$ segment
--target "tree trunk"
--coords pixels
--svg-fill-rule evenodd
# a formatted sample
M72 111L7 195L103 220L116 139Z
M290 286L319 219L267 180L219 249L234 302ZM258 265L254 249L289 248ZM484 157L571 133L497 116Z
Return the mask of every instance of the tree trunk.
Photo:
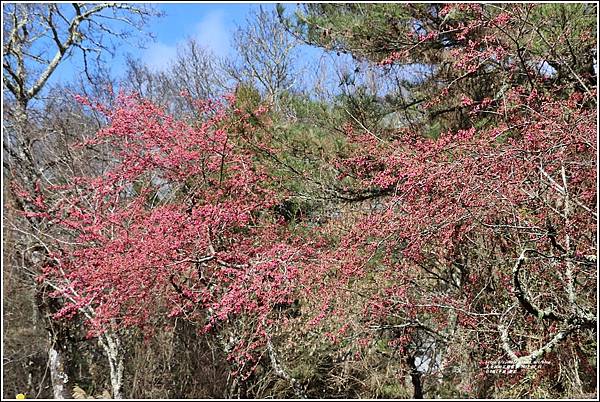
M123 369L123 357L120 340L116 334L108 332L100 336L99 341L107 356L109 361L112 395L113 399L122 399Z
M55 340L50 339L51 345L49 349L48 355L50 372L51 382L53 390L54 399L72 399L71 395L67 386L68 381L68 377L65 370L64 356L60 350L60 346L55 343Z
M415 364L415 355L411 355L408 359L408 363L410 370L410 374L414 390L413 395L413 399L423 399L423 391L421 378L422 374L417 368Z
M62 323L52 320L52 314L56 312L58 308L57 301L48 297L48 289L46 285L36 286L35 302L35 306L48 332L49 345L48 354L48 364L50 371L50 378L53 390L54 399L71 399L72 397L68 386L67 385L69 379L66 370L66 366L67 360L66 356L67 329Z

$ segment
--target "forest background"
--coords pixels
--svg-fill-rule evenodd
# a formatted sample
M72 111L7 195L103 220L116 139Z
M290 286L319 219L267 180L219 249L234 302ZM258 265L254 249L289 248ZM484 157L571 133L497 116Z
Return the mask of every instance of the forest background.
M98 396L117 398L576 398L597 396L597 5L583 2L566 4L388 3L232 5L109 3L3 3L3 397L60 398Z

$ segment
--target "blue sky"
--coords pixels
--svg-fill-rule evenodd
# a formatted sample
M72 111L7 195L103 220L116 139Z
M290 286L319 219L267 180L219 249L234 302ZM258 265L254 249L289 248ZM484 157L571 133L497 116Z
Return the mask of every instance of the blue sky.
M119 76L124 72L126 55L130 54L144 62L154 69L159 70L165 68L174 57L178 46L182 44L190 37L194 38L205 47L221 57L233 55L232 42L232 34L238 26L245 26L250 11L261 6L266 9L273 9L276 3L154 3L154 7L165 14L161 18L153 18L147 26L146 31L152 33L156 40L144 39L141 47L138 39L133 38L125 42L120 43L113 58L106 56L106 61L110 64L111 73L115 76ZM78 79L83 63L81 57L77 54L62 63L51 78L48 84L65 83Z
M178 47L191 37L219 57L234 56L232 45L232 36L238 26L244 27L251 10L260 7L267 9L274 9L277 3L153 3L154 7L163 12L163 17L151 19L145 30L155 35L155 41L145 40L142 47L135 38L127 42L120 42L114 58L106 57L113 77L122 77L125 70L125 57L129 54L145 63L154 70L160 70L168 67L170 61L175 57ZM55 72L47 84L66 83L84 79L81 74L83 62L78 51L75 56L63 62ZM300 51L303 64L314 66L318 64L333 68L337 63L344 64L349 58L326 54L320 49L301 46ZM317 68L305 67L302 79L312 81L319 80L315 75ZM326 87L335 88L340 81L327 83ZM297 3L286 3L286 8L293 9Z
M112 77L123 78L126 69L125 60L128 55L140 60L155 71L167 68L176 55L178 47L184 44L188 38L192 38L219 57L235 57L233 46L233 34L237 28L246 26L252 10L261 7L267 10L274 10L277 3L154 3L153 6L164 14L164 16L152 19L147 25L145 31L154 34L154 40L141 36L119 43L114 56L105 55L105 59L108 63ZM323 88L338 90L339 79L335 71L338 65L347 63L352 58L345 54L339 55L302 44L298 49L298 58L295 64L299 88L304 84L309 86L320 80ZM78 51L74 56L62 63L49 81L50 86L53 84L74 82L85 79L82 71L83 61ZM297 3L288 3L284 5L291 13ZM328 74L319 73L319 67L328 70ZM139 38L143 38L141 47Z
M155 71L167 68L176 55L178 47L184 44L188 38L192 38L219 57L235 56L232 40L233 34L237 28L246 26L251 11L260 7L270 11L276 7L276 3L153 3L154 7L162 12L165 16L151 19L145 30L155 36L154 42L146 37L141 47L139 43L139 36L126 42L120 42L113 59L105 57L110 67L111 77L123 78L125 71L125 61L127 54L139 59ZM352 72L354 68L348 55L340 55L305 45L298 47L298 59L296 64L297 88L311 88L313 92L320 88L327 91L339 92L341 74L345 71ZM61 64L48 84L72 82L85 79L81 73L83 64L81 57L77 55ZM285 6L291 13L297 3L288 3ZM405 73L416 73L408 66Z
M140 52L140 58L151 67L159 69L167 66L169 60L175 56L177 46L182 43L189 37L195 38L198 42L218 56L222 57L231 55L232 51L231 37L237 26L245 26L245 20L252 8L258 8L260 4L231 3L227 4L182 4L169 3L165 4L156 4L157 8L165 13L164 17L157 19L149 26L149 31L156 35L156 42L149 44L147 49ZM266 8L273 8L275 4L262 4Z

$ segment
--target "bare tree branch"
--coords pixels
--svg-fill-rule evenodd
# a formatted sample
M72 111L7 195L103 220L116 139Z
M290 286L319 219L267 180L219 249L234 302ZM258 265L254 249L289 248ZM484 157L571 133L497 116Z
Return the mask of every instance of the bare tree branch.
M522 285L519 276L520 270L527 259L526 255L530 253L535 253L540 254L536 250L530 249L524 249L521 253L513 269L513 282L515 295L520 303L527 312L541 319L548 319L558 321L564 320L565 317L550 309L542 309L534 304L530 299Z

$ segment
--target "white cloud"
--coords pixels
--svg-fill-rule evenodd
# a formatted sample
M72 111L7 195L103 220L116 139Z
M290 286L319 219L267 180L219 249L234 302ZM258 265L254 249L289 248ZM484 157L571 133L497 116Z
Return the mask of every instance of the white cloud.
M156 71L160 71L164 70L168 67L170 62L175 58L176 54L176 46L170 46L159 42L151 44L144 52L143 60L148 66L151 70Z
M228 55L231 50L230 39L232 32L227 26L225 18L226 13L222 10L217 10L208 13L197 23L191 36L200 44L212 52L217 56L223 57ZM178 47L184 45L187 38L181 38L178 42L172 45L168 45L161 42L150 44L143 54L143 60L153 71L160 71L166 69L176 56Z
M207 14L196 26L196 33L194 35L198 42L218 56L222 57L227 55L231 49L230 42L230 38L232 33L228 28L225 19L225 14L221 9Z

